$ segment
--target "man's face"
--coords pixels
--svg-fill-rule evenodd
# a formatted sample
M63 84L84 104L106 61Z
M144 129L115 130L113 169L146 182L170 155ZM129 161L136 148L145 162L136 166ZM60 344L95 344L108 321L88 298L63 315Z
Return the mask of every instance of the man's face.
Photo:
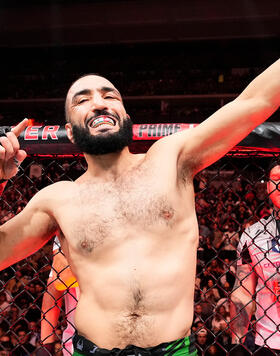
M277 165L271 169L269 176L269 180L267 184L267 190L270 198L273 204L276 208L280 209L280 165Z
M207 335L201 334L203 335L199 334L197 336L197 341L200 345L204 345L206 343L207 339Z
M65 105L67 120L69 121L66 125L67 134L69 139L77 145L83 152L96 155L117 152L129 144L132 140L132 123L124 108L121 96L117 89L106 79L102 77L94 75L90 75L85 77L81 78L72 85L68 92Z

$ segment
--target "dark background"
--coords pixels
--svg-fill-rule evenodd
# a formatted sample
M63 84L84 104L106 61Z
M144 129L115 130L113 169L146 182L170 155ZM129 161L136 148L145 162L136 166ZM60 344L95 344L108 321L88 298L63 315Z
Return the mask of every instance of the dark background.
M0 54L1 58L0 121L1 125L12 125L25 117L34 118L36 122L47 124L64 124L64 98L69 85L79 76L86 73L100 73L112 81L119 89L124 97L127 110L135 123L151 122L201 122L222 105L236 96L256 75L279 57L280 0L239 0L231 1L219 0L167 1L149 0L112 1L32 0L0 1ZM269 121L280 121L279 110Z

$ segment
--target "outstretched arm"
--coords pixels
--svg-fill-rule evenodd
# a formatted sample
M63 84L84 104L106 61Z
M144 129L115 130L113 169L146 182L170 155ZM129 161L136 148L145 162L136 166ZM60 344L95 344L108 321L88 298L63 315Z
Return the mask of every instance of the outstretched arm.
M215 162L241 141L245 137L257 126L263 122L268 118L276 111L280 104L280 60L278 60L252 81L242 93L234 100L224 106L195 128L177 133L157 142L161 145L160 141L169 142L169 151L175 149L175 152L178 156L178 168L187 167L193 175L194 174Z

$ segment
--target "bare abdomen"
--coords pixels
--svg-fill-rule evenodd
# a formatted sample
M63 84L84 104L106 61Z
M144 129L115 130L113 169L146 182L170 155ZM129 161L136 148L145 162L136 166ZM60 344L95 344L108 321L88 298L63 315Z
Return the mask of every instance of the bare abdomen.
M99 346L110 349L116 347L122 348L130 344L145 347L155 346L163 342L172 341L185 336L189 331L193 317L193 298L195 271L195 257L193 262L190 257L182 256L182 250L176 254L165 253L164 257L155 256L147 258L145 262L134 259L121 259L118 264L113 263L96 269L89 274L96 277L86 283L86 293L82 293L76 313L76 326L81 334Z

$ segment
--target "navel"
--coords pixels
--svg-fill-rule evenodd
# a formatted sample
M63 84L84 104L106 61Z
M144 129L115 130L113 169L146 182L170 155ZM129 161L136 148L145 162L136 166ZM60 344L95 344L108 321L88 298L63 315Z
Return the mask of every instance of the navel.
M128 316L130 320L134 320L134 321L142 316L143 315L141 315L137 313L130 313L132 314L128 314L130 315Z

